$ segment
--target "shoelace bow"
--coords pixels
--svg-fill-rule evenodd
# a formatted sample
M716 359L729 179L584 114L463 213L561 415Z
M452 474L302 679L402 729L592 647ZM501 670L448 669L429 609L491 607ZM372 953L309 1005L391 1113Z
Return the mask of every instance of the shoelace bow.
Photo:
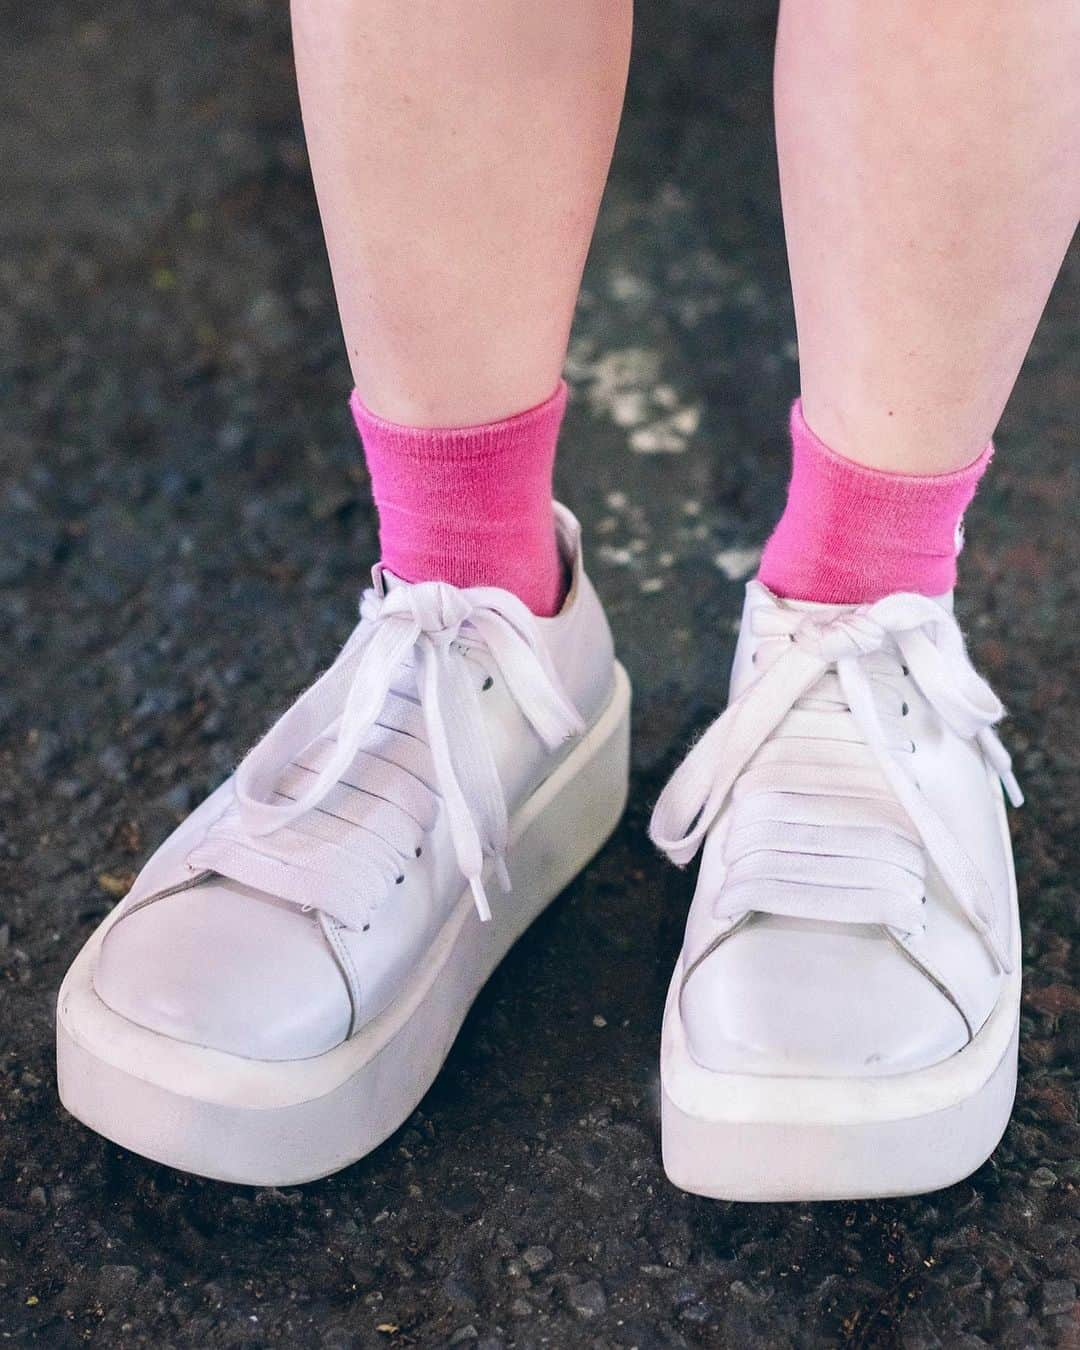
M585 727L563 690L528 607L505 590L487 587L462 589L438 582L393 585L383 596L367 590L361 601L361 621L332 666L302 695L243 760L235 775L236 801L243 830L253 838L274 832L320 804L346 773L378 719L403 664L412 656L416 666L416 684L439 794L443 802L457 862L470 887L481 919L492 917L481 877L486 857L491 858L503 890L511 889L505 859L509 829L507 805L480 706L474 668L462 650L465 643L485 648L521 712L550 751ZM335 727L334 747L305 792L291 800L271 801L282 772L317 739Z
M1010 969L1009 953L992 920L988 883L894 754L876 704L866 658L893 648L935 712L957 735L976 742L1001 779L1012 805L1021 806L1023 799L1008 754L991 728L1005 713L1001 703L971 665L956 619L933 600L916 594L901 593L829 618L771 603L754 608L754 634L762 638L788 638L788 646L703 734L668 783L656 804L650 826L651 839L677 864L686 865L693 857L751 760L800 700L834 667L849 712L883 777L917 833L946 886L1004 970Z

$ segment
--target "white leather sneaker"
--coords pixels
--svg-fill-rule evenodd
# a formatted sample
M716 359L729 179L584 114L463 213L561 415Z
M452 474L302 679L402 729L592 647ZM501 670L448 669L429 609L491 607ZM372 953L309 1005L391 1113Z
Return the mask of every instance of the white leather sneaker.
M704 844L699 878L665 1011L661 1052L663 1151L666 1173L682 1189L717 1198L748 1200L846 1199L919 1193L948 1185L969 1174L989 1156L1007 1124L1015 1089L1020 991L1018 907L1000 778L1016 806L1022 801L1005 752L991 729L1003 708L969 662L950 602L901 593L860 608L782 602L755 580L748 585L727 710L695 745L657 802L650 830L654 841L682 865Z
M630 691L598 599L582 568L577 521L559 506L556 524L572 578L565 606L554 618L537 618L504 589L403 583L376 567L358 625L337 660L257 744L237 770L155 853L126 897L86 944L65 978L58 999L58 1074L61 1100L71 1113L105 1136L145 1156L200 1175L263 1186L292 1184L326 1175L365 1155L404 1122L435 1078L474 997L514 940L600 849L620 818L627 794ZM487 898L492 879L508 894Z

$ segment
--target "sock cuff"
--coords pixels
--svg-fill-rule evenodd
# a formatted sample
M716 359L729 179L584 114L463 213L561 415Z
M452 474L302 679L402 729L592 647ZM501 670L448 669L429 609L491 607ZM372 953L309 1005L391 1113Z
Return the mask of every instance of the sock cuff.
M567 399L567 385L562 381L544 402L508 418L472 427L411 427L374 415L354 391L350 403L363 446L378 514L382 561L396 575L409 582L436 580L463 587L489 585L513 591L535 614L554 615L563 600L563 577L552 504L552 481L557 439Z
M390 421L370 411L361 401L358 391L354 390L349 401L353 418L367 454L385 452L395 457L424 462L467 462L515 452L525 443L551 445L552 454L568 399L568 387L561 379L552 394L540 404L504 419L472 426L440 427L417 427Z
M927 490L964 489L970 484L972 496L994 453L993 441L989 442L974 460L958 469L940 474L911 474L861 464L842 455L823 442L804 419L801 397L792 402L789 423L794 458L817 458L822 472L833 477L843 476L853 482L860 481L862 489L877 496L894 495L898 497L920 495Z
M798 399L791 409L792 467L786 507L764 550L759 576L763 583L780 596L831 603L865 603L904 589L936 597L955 585L956 559L962 545L961 519L994 452L991 442L973 462L955 471L937 475L897 473L860 464L833 451L808 427Z

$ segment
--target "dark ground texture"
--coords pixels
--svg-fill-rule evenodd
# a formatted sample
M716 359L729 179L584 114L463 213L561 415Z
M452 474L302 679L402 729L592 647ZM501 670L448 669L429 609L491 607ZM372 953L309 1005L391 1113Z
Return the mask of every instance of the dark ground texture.
M374 519L344 403L348 382L297 116L284 7L257 0L76 0L31 6L6 1L0 77L0 372L4 409L0 521L0 1120L0 1339L16 1344L189 1346L794 1346L1017 1347L1080 1344L1076 1063L1080 1032L1076 976L1078 464L1075 455L1079 257L1071 255L1001 431L999 459L970 518L961 609L977 660L1014 710L1007 732L1030 803L1014 820L1025 929L1026 993L1018 1109L997 1154L967 1183L905 1202L751 1207L692 1199L667 1185L658 1160L656 1051L663 992L680 939L689 883L652 853L643 835L648 808L682 747L719 709L743 580L783 496L785 411L797 381L770 131L770 7L676 1L641 14L629 107L574 334L560 492L586 523L592 568L636 688L633 806L613 842L519 946L482 995L439 1081L414 1117L368 1160L325 1182L284 1192L246 1190L176 1175L93 1137L58 1108L52 1056L53 998L65 967L144 857L338 648L374 550Z

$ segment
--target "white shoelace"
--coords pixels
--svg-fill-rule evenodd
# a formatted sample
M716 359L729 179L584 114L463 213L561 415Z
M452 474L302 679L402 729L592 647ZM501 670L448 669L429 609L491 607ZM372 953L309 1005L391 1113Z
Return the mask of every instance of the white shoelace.
M1008 949L993 921L989 884L896 756L899 746L883 722L881 685L888 683L890 661L897 675L910 675L936 714L959 736L976 742L1002 781L1013 806L1023 801L1008 755L991 728L1004 714L1001 703L971 665L955 618L934 601L919 595L904 593L828 617L770 602L753 608L753 631L772 658L761 674L706 731L668 782L654 809L649 833L656 844L681 866L689 863L730 796L736 798L727 846L724 918L748 912L771 912L845 922L882 923L903 933L921 929L922 868L919 841L955 900L1005 971L1011 968ZM808 755L798 756L798 738L819 742ZM793 753L798 781L790 793Z
M234 775L236 811L225 835L232 843L265 840L320 807L332 793L337 801L349 790L364 795L370 809L358 820L368 851L391 853L390 876L399 870L397 858L419 852L417 824L429 826L434 812L423 779L426 770L444 807L457 862L469 885L482 920L491 918L481 874L488 856L505 891L510 885L505 859L509 828L507 804L485 725L470 648L484 648L524 717L550 751L585 729L581 717L564 692L530 610L508 591L486 587L460 589L440 582L395 583L382 595L367 590L361 602L361 620L333 665L288 710L245 758ZM334 819L349 825L350 817L323 811L323 834L296 836L279 857L290 866L321 849L324 867L350 868L350 858L336 858ZM371 753L365 744L381 732L408 746L409 765ZM413 702L392 689L408 662L414 665L420 717ZM355 764L356 784L342 781ZM350 911L338 905L337 916L346 919ZM430 760L418 743L419 734L426 742Z

